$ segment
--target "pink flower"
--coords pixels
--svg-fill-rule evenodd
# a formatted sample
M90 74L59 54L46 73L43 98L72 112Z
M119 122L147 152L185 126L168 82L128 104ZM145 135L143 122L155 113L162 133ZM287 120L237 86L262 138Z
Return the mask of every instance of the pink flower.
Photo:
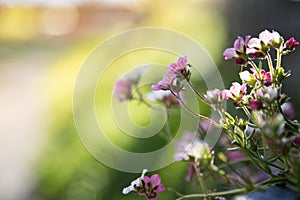
M254 38L250 39L248 44L249 50L251 49L255 50L259 50L263 48L263 47L267 47L271 40L272 40L272 36L271 32L267 31L269 30L265 30L263 31L259 34L259 38ZM269 49L270 48L266 49L269 50Z
M220 106L222 102L224 102L226 95L227 94L223 93L225 92L218 89L214 89L212 90L207 90L206 94L204 96L207 101L211 104L218 107Z
M115 86L113 94L118 100L120 102L125 100L129 100L131 97L132 83L130 81L124 80L120 80L116 82L115 81Z
M193 164L190 164L189 168L188 166L188 173L185 179L188 183L190 180L191 180L195 173L195 168Z
M248 55L247 57L246 51L247 45L251 37L249 35L245 37L245 41L242 37L238 36L234 43L234 47L232 48L227 48L223 53L223 57L224 55L225 60L233 59L234 58L236 59L235 62L236 65L246 65L248 60Z
M124 188L122 192L123 194L127 194L133 191L138 193L140 196L144 196L149 200L156 200L159 193L165 191L165 188L161 182L161 179L159 175L157 174L152 175L150 178L148 176L144 176L147 171L147 169L144 169L141 176L133 181L131 183L129 186Z
M271 40L271 34L267 29L259 34L259 38L253 38L249 40L247 52L249 55L250 53L254 55L254 58L258 58L259 57L263 58L265 57L267 52L268 52L270 48L269 43Z
M275 48L279 48L282 43L283 40L279 33L275 31L269 32L271 31L265 30L259 34L259 38L254 38L250 39L248 45L247 54L253 54L254 58L265 58L265 57L271 46Z
M190 70L190 66L191 65L187 64L187 57L185 56L183 57L179 57L177 62L176 63L172 63L167 67L168 71L167 73L176 74L176 75L179 80L183 80L184 78L188 80L190 79L191 74L189 68Z
M261 70L261 76L262 80L267 82L272 83L272 76L270 72L265 72L265 70Z
M296 136L298 137L295 137L294 142L296 145L300 145L300 136Z
M184 57L180 57L176 63L172 63L167 67L168 71L163 75L163 79L156 84L153 84L152 86L152 90L171 90L176 93L179 93L182 89L183 88L181 82L184 79L189 80L191 75L189 70L189 66L187 63L187 58L186 56Z
M251 70L253 73L254 77L258 80L260 80L259 77L260 79L261 77L261 81L266 82L272 83L272 77L270 72L266 72L265 70L261 69L260 71L260 78L259 76L257 72L254 68L251 68Z
M232 98L232 95L230 91L231 90L225 89L223 90L222 90L220 94L222 94L225 99L229 99Z
M179 57L177 62L176 63L172 63L166 68L171 71L180 73L186 69L188 68L187 63L187 57L185 56L183 57Z
M223 55L225 59L226 60L230 60L230 59L238 57L238 53L237 55L235 48L227 48L223 53Z
M151 88L151 89L155 91L156 90L170 90L176 93L179 93L182 89L183 87L181 82L181 78L178 78L178 75L172 72L173 71L168 71L163 75L163 79L156 84L153 84Z
M265 86L257 90L256 94L258 98L262 99L263 100L268 102L272 102L274 99L278 97L278 92L277 88L273 88L272 86Z
M284 46L283 51L293 51L298 45L299 47L299 42L297 42L292 36L290 39L285 42Z
M282 107L281 105L284 114L286 114L284 115L291 119L295 117L295 112L293 106L290 102L285 102L287 103L282 104Z
M225 94L225 98L235 100L233 101L237 101L243 98L244 94L245 96L247 92L247 88L245 83L244 82L241 86L238 82L233 82L231 88L230 86L230 90L226 90L222 92Z
M144 187L144 191L140 192L139 191L139 195L147 197L147 199L154 200L156 200L159 193L163 192L165 191L165 187L161 183L161 179L159 175L157 174L155 174L150 177L150 178L147 176L144 177L144 180L142 180L142 184Z
M113 94L119 101L120 102L126 100L130 100L132 95L132 88L135 86L137 86L141 76L148 70L148 66L143 66L138 68L137 68L132 71L129 73L122 75L121 79L115 82L115 86L114 89Z
M255 110L260 110L262 107L262 103L259 101L255 100L251 100L251 102L249 106L250 109Z
M234 82L230 88L230 90L232 94L232 95L236 96L245 95L246 93L246 84L244 84L240 85L239 83L235 82Z
M151 90L171 90L173 87L173 85L176 80L176 76L175 74L165 73L162 80L157 83L158 84L153 84L151 88L153 89Z

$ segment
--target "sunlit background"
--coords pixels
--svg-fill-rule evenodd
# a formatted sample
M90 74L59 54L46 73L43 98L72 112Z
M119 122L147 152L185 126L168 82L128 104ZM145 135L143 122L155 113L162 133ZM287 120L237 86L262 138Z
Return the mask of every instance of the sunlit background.
M222 54L225 48L231 46L237 35L256 35L264 29L277 30L286 38L293 36L300 41L300 2L284 0L242 0L189 0L185 1L175 0L63 0L0 0L0 109L0 200L58 200L143 199L134 194L121 195L122 188L139 175L121 172L108 168L90 155L78 137L72 115L72 94L77 74L81 65L92 50L101 42L120 32L140 27L157 27L166 28L181 32L205 47L222 73L225 85L229 86L231 81L237 79L239 69L234 66L232 61L224 62ZM185 193L198 191L194 183L185 184L184 179L187 171L185 163L177 163L159 171L166 186ZM285 92L291 96L296 111L300 110L299 67L300 50L284 57L283 65L292 71L292 77L285 82ZM138 53L118 62L124 66L133 67L132 59L143 59L155 62L164 62L167 58L157 52L149 52L144 56ZM121 73L115 67L112 71L111 85L99 93L98 97L111 95L113 81ZM175 194L171 192L161 193L160 199L174 199ZM100 102L96 107L100 113L109 105ZM145 151L145 147L139 146L137 152ZM118 138L111 136L113 141L118 142ZM136 113L137 118L144 113Z

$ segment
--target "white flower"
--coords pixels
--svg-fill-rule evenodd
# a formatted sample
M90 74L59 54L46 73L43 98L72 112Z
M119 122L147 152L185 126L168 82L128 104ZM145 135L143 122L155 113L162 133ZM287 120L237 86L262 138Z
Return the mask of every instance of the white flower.
M267 44L272 40L272 33L267 30L265 30L259 34L259 39L264 42L264 44L268 45Z
M281 43L281 37L279 33L275 31L274 30L271 34L272 42L277 43L277 44Z
M164 99L164 98L169 96L172 93L168 90L154 90L156 91L152 91L146 94L146 96L149 100L154 101L160 101Z
M275 31L272 31L272 33L266 29L259 34L259 38L253 38L249 40L248 46L247 53L255 53L257 49L258 50L266 52L268 51L268 47L266 50L265 48L270 46L277 47L282 43L282 39L279 33Z
M261 40L257 38L251 38L249 41L247 50L246 51L247 54L251 53L255 53L257 50L258 49L262 48L261 47Z
M206 142L202 141L198 138L191 132L186 132L182 139L178 141L178 143L176 147L176 152L174 156L176 162L177 161L183 160L188 161L192 160L197 161L203 159L210 158L210 150L209 146Z
M278 93L278 92L277 88L273 88L272 86L267 86L269 87L264 87L259 89L258 91L257 89L257 96L267 101L268 102L272 102L276 97L277 99Z
M127 187L125 187L122 191L123 194L127 194L132 191L135 191L135 187L139 187L141 183L141 180L143 180L146 172L147 172L147 169L143 169L143 171L141 177L138 178L131 182L131 184Z
M269 97L270 101L271 101L277 97L278 95L278 90L276 88L272 88L271 91L270 89L268 95L269 93Z
M240 79L244 82L249 82L251 79L251 73L250 75L249 71L245 70L246 71L243 71L239 73Z

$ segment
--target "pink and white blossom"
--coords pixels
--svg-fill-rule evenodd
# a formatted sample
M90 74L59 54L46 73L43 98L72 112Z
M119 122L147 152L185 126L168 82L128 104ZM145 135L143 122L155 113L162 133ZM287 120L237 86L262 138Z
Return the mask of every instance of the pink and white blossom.
M239 37L235 40L233 48L227 48L223 53L225 60L229 60L235 58L235 64L238 65L246 65L248 60L248 57L246 53L247 46L251 36L247 35L244 40L240 35Z
M235 101L239 101L240 100L245 96L247 92L247 88L245 83L244 82L241 86L241 84L237 82L233 82L232 85L229 90L224 90L225 98L227 99L231 99Z

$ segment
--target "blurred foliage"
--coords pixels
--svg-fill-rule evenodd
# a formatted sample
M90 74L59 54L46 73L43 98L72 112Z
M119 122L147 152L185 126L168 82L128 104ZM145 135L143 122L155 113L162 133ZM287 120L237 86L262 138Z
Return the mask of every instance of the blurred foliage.
M205 47L217 63L222 59L223 47L225 43L226 33L225 23L217 8L222 8L222 4L208 4L201 2L172 0L164 1L154 0L145 2L140 8L145 14L137 24L122 24L122 20L110 29L93 36L72 39L69 43L62 40L62 44L57 40L55 44L51 44L51 37L38 41L50 46L55 55L52 62L46 64L46 73L48 77L45 81L45 88L50 104L47 119L49 124L46 137L47 141L36 164L36 183L35 188L30 199L56 200L97 199L142 199L135 194L122 195L120 191L139 175L120 172L109 168L101 164L89 154L81 142L77 134L72 115L72 93L77 74L81 65L92 50L109 36L131 28L150 26L173 29L186 35ZM100 81L97 89L96 106L97 117L104 115L109 112L113 84L118 77L134 66L143 62L149 63L154 62L167 64L177 58L161 52L141 51L120 58L105 72L110 75ZM0 39L11 44L32 39L34 44L34 38L38 33L37 27L39 15L36 8L1 8L0 17ZM130 139L126 136L116 127L112 118L107 117L105 123L107 132L114 133L108 136L111 141L122 148L130 151L145 152L164 145L165 141L158 137L142 142L136 139ZM186 184L184 180L187 170L187 163L176 163L159 171L164 185L184 193L199 191L195 181ZM149 123L147 107L132 103L131 115L136 123L143 125ZM159 199L174 199L175 194L171 192L165 192L160 195ZM20 52L25 51L20 44ZM133 109L137 105L140 109ZM177 121L176 117L171 120ZM133 8L132 12L137 12ZM199 83L195 83L198 88ZM150 90L146 87L145 91ZM158 78L162 75L158 74Z

